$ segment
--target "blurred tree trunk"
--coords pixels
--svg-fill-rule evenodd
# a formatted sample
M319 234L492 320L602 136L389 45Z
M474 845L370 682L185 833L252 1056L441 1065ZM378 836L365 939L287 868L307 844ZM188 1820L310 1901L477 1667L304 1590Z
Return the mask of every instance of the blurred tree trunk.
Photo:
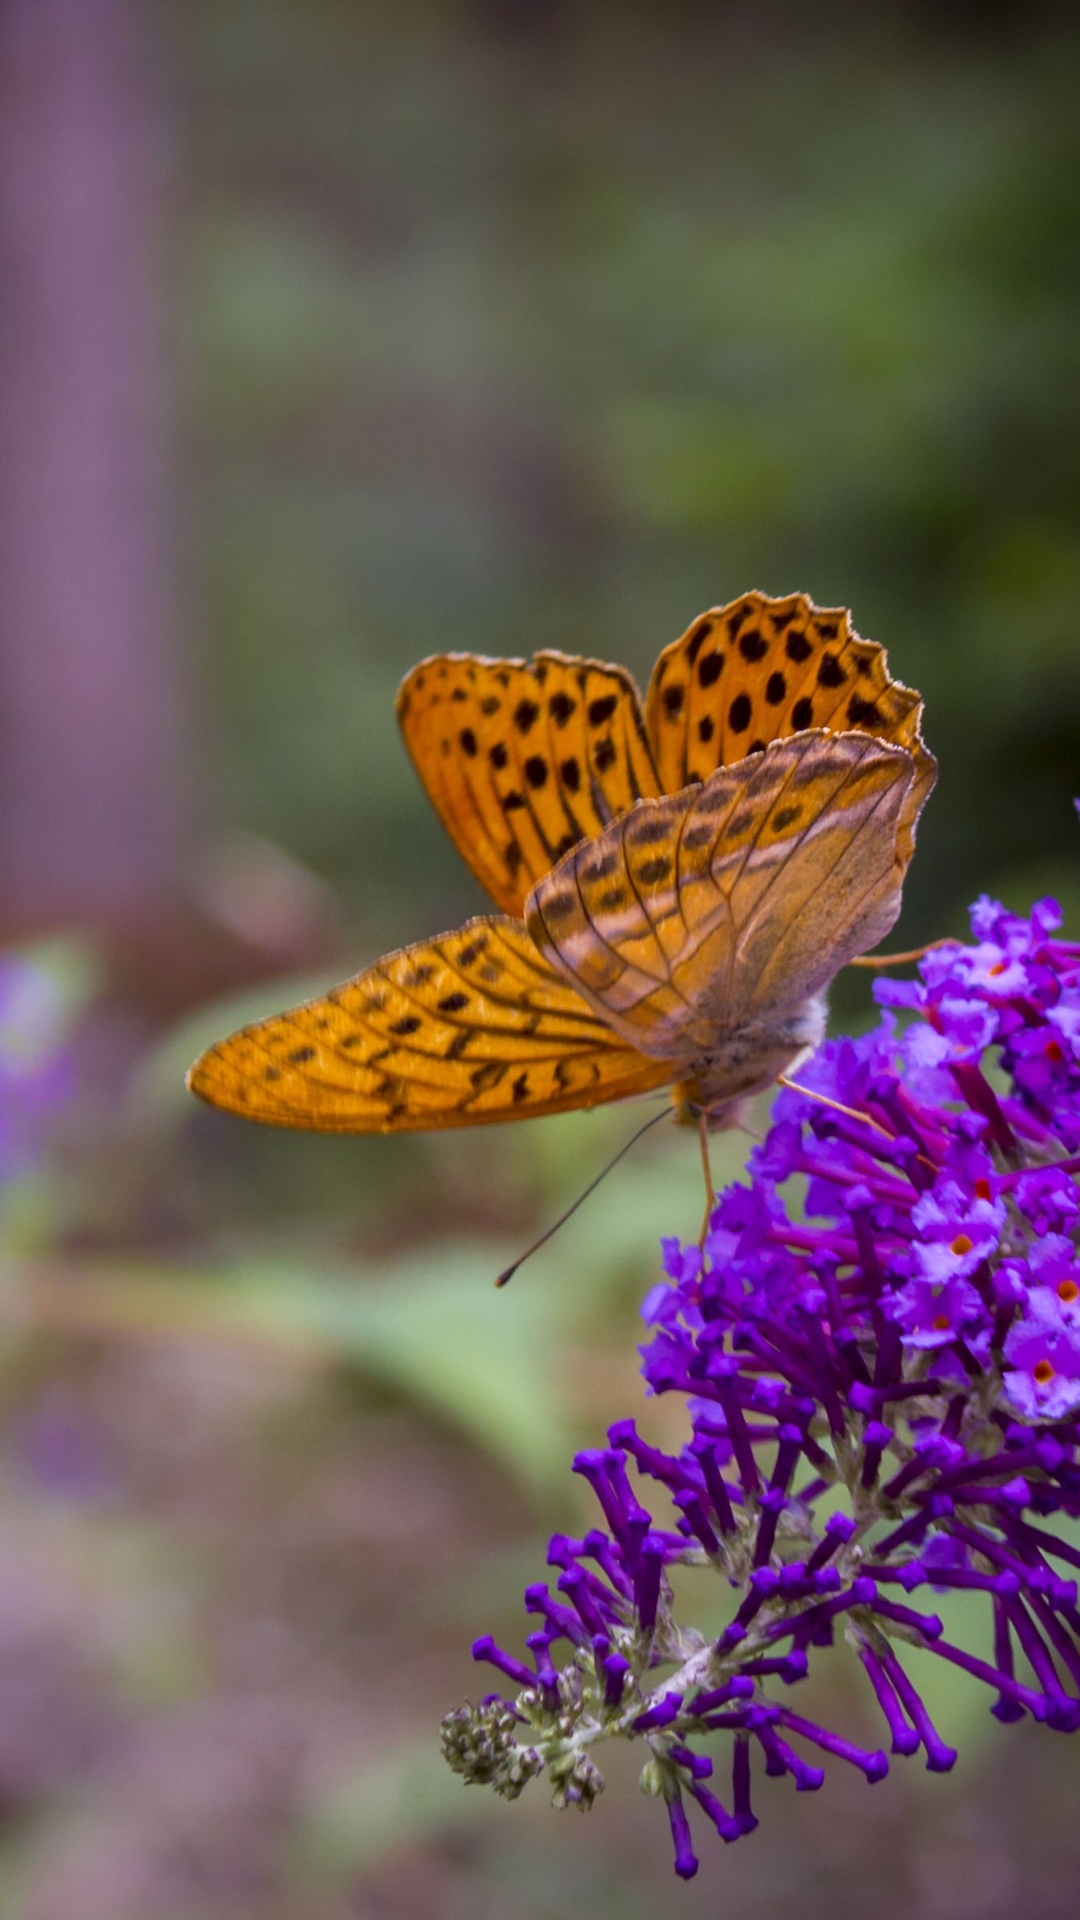
M5 934L88 921L110 929L137 928L177 891L185 837L183 714L167 589L162 352L157 245L162 129L149 42L157 8L147 0L0 0L0 928Z
M92 927L105 937L116 986L159 1014L261 974L308 963L327 949L327 915L287 866L262 849L258 871L230 879L225 913L209 900L191 860L196 829L193 730L171 602L168 394L161 225L166 115L157 63L160 0L0 0L0 941L58 928ZM240 913L246 888L259 912Z

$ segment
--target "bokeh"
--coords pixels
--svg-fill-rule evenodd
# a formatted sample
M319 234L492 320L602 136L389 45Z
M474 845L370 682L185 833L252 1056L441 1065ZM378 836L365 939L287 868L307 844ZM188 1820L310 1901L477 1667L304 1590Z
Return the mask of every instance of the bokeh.
M648 667L701 609L755 587L844 605L927 702L926 736L941 760L897 935L905 944L964 929L966 904L984 889L1019 907L1050 891L1080 923L1080 121L1080 41L1072 9L1036 2L795 6L715 0L0 0L0 1902L14 1920L542 1920L567 1911L632 1920L716 1912L1004 1920L1026 1895L1048 1920L1076 1912L1080 1754L1054 1733L1000 1728L960 1686L935 1707L964 1756L948 1781L899 1764L874 1792L831 1775L820 1798L771 1789L758 1839L705 1854L697 1883L674 1887L664 1824L619 1768L591 1816L550 1812L539 1788L511 1807L463 1787L438 1757L439 1715L483 1687L467 1646L489 1628L513 1645L522 1583L539 1575L544 1527L582 1518L568 1458L622 1414L675 1437L635 1376L636 1305L656 1276L659 1234L690 1231L701 1203L694 1143L657 1128L504 1295L489 1282L632 1131L618 1110L454 1136L368 1141L273 1134L193 1106L182 1072L205 1041L345 976L393 945L454 925L483 903L422 797L392 719L401 674L434 649L522 655L544 645ZM848 976L832 996L838 1025L868 1018L866 980ZM748 1142L720 1142L716 1172L735 1177Z

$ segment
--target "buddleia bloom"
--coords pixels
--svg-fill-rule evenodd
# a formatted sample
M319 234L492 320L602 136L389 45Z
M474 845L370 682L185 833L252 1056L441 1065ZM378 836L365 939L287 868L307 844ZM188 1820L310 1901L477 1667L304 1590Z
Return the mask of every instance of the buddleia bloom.
M546 1773L558 1804L588 1808L603 1784L595 1753L611 1737L641 1745L644 1789L665 1803L679 1876L697 1872L697 1832L732 1842L754 1829L753 1783L759 1769L813 1792L836 1761L881 1781L895 1756L922 1754L930 1771L948 1771L957 1755L941 1736L910 1671L906 1650L915 1646L983 1682L998 1720L1032 1719L1062 1733L1080 1729L1080 1553L1056 1526L1080 1515L1080 947L1061 939L1058 907L1042 900L1025 920L982 898L972 912L973 941L928 952L914 982L879 982L880 1024L866 1036L826 1043L799 1071L806 1094L783 1090L743 1181L720 1195L701 1246L663 1242L664 1279L646 1298L642 1370L649 1392L682 1396L689 1435L678 1454L650 1445L627 1419L573 1463L595 1497L598 1523L581 1538L553 1536L547 1577L525 1590L527 1660L482 1637L472 1651L499 1675L498 1690L443 1721L444 1752L458 1772L511 1798ZM860 1664L880 1733L872 1748L799 1709L799 1682L839 1645ZM705 1634L676 1618L670 1575L676 1565L717 1579L730 1616L721 1633ZM986 1607L976 1644L953 1644L933 1606L936 1592L974 1589Z

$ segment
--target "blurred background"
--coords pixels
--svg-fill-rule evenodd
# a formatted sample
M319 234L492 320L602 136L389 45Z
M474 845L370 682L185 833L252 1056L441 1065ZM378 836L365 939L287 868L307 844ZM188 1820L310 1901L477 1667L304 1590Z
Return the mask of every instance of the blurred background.
M986 888L1020 907L1047 890L1080 910L1080 527L1080 45L1073 8L1007 0L811 7L719 0L0 0L0 1906L16 1920L423 1920L713 1914L719 1899L750 1915L1000 1916L1034 1896L1047 1920L1076 1912L1078 1748L1044 1731L1002 1730L960 1686L936 1701L962 1762L948 1781L899 1768L874 1795L833 1768L820 1801L767 1782L762 1834L731 1852L704 1841L698 1882L672 1882L666 1824L616 1756L609 1792L589 1819L549 1811L542 1787L511 1807L461 1785L438 1757L439 1715L487 1686L467 1655L482 1630L521 1644L520 1586L540 1574L545 1528L587 1524L568 1457L628 1412L677 1442L679 1409L644 1406L634 1367L637 1301L656 1275L658 1235L694 1229L701 1201L693 1144L656 1131L505 1295L489 1282L632 1130L618 1110L443 1138L344 1140L269 1133L193 1106L181 1076L200 1046L482 906L421 794L392 719L396 682L422 654L445 647L520 654L548 644L628 663L638 676L701 609L755 586L845 606L927 699L926 733L942 764L908 885L902 944L964 929L966 903ZM835 989L838 1023L869 1017L865 979ZM834 1685L855 1727L867 1709L838 1655ZM716 1170L734 1176L747 1140L725 1137Z

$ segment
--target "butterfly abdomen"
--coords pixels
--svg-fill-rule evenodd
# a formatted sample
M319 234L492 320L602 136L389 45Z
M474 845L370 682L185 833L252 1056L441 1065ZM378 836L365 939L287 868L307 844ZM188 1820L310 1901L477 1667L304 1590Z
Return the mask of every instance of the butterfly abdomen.
M738 1123L740 1103L771 1086L804 1052L817 1046L825 1036L827 1011L824 995L812 995L790 1014L753 1022L726 1036L720 1033L686 1078L672 1090L677 1121L696 1125L703 1113L712 1131Z

